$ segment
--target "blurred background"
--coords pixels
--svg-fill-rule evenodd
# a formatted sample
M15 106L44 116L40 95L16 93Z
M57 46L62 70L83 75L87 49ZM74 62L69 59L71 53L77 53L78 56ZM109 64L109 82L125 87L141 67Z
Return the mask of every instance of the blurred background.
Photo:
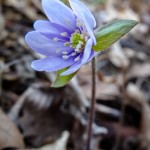
M42 9L40 0L0 0L0 150L26 149L49 150L83 150L85 146L88 113L89 107L89 103L91 99L91 65L89 64L81 68L76 77L66 87L55 89L50 87L51 82L54 80L55 74L42 72L36 72L30 66L31 61L40 57L30 49L24 41L24 37L27 32L33 30L33 24L36 19L46 19ZM97 99L96 107L95 122L93 127L92 146L93 150L150 150L150 0L88 0L84 2L89 8L95 16L97 23L97 27L101 26L115 19L131 19L140 21L139 25L135 27L132 31L108 49L102 52L97 58L96 101Z

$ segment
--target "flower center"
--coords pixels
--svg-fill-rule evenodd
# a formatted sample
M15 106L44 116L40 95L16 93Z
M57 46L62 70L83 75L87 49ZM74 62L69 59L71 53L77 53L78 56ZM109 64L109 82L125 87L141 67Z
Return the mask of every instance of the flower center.
M79 44L83 43L84 46L86 42L83 35L77 32L76 32L73 34L72 35L70 39L71 43L72 43L72 47L76 49L76 48Z
M63 32L59 34L63 37L69 38L68 39L70 40L60 39L56 37L52 39L54 40L52 41L59 41L64 42L64 46L69 47L70 47L70 51L62 51L61 54L62 52L62 57L63 59L67 59L71 57L73 57L74 61L79 61L81 59L81 55L84 50L86 43L89 37L89 35L84 25L80 20L78 17L76 20L76 25L78 29L76 30L75 31L75 32L71 34L71 37L67 32ZM61 52L60 51L60 49L56 50L57 53Z

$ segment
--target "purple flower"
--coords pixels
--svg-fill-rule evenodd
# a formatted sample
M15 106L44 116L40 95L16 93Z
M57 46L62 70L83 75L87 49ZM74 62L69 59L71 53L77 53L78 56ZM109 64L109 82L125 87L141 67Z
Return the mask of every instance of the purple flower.
M42 5L45 13L50 21L40 20L36 21L34 24L35 31L30 32L26 35L25 39L30 48L39 53L44 55L45 58L33 61L31 65L33 69L40 71L46 71L51 72L60 70L67 67L69 68L64 72L60 75L67 75L71 74L76 71L84 64L90 61L94 57L96 53L92 50L92 46L96 44L96 40L92 29L96 26L96 22L93 16L87 7L82 3L78 0L69 0L72 10L64 4L59 0L42 0Z

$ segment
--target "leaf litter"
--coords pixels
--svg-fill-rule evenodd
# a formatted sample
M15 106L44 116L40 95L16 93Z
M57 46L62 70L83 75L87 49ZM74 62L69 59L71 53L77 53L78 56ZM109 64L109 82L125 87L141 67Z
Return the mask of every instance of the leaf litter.
M53 82L54 74L33 71L30 66L31 61L40 56L32 52L27 46L24 41L24 36L28 31L32 30L32 25L35 20L41 18L45 18L40 5L40 1L34 2L34 0L7 0L5 1L1 0L0 13L0 43L1 47L0 52L0 105L1 109L0 118L6 117L5 121L0 121L0 149L12 148L29 149L42 149L83 150L85 143L87 121L90 97L91 79L91 75L90 64L88 64L79 71L75 80L65 87L58 89L49 88L52 80ZM94 149L98 149L111 150L117 147L122 150L146 150L150 149L150 120L149 115L150 109L149 105L150 99L150 50L150 5L149 0L127 1L115 0L117 1L108 0L104 2L100 0L95 2L88 0L86 2L89 6L97 19L98 25L102 25L114 19L126 18L131 19L139 19L141 22L133 31L100 55L97 58L97 92L96 96L97 102L94 129L94 133L92 142Z

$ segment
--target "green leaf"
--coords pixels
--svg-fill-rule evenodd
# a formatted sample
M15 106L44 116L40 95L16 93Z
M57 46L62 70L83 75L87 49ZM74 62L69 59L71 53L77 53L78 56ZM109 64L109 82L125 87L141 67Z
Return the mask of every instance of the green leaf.
M70 7L69 1L67 0L61 0L61 2L62 2L69 7Z
M103 26L104 27L99 28L96 30L95 31L95 35L97 42L97 43L94 47L93 45L93 50L97 51L98 52L103 50L109 47L110 46L123 36L127 33L135 26L139 23L138 22L133 20L118 20L114 21Z
M70 74L71 75L61 76L60 74L68 69L69 68L66 68L62 69L57 72L57 76L55 82L50 86L53 87L57 88L65 86L74 76L77 72Z

